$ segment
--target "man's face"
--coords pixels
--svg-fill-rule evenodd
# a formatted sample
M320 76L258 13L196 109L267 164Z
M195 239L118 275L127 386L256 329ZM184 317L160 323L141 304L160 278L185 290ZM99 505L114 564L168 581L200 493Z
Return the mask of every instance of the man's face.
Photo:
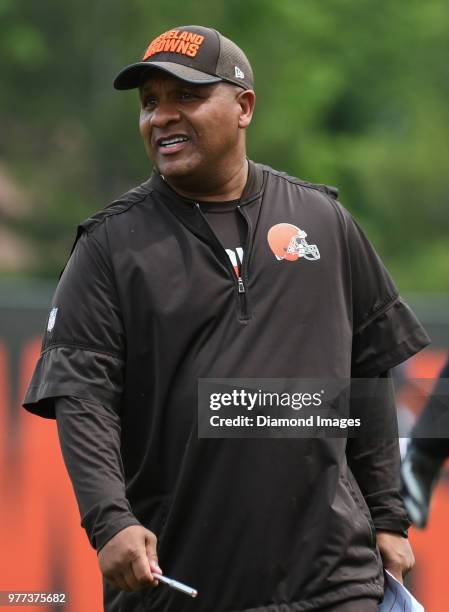
M140 130L148 156L155 166L167 179L180 180L186 179L202 181L212 172L219 172L236 158L242 154L243 131L240 126L242 109L238 99L241 88L223 83L208 85L192 85L164 73L155 71L139 88L141 105L140 122Z

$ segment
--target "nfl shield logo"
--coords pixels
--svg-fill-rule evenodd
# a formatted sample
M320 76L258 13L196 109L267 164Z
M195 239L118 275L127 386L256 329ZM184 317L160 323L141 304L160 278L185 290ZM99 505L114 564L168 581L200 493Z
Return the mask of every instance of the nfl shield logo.
M58 310L58 308L53 308L50 312L47 327L47 331L50 332L53 330L55 323Z

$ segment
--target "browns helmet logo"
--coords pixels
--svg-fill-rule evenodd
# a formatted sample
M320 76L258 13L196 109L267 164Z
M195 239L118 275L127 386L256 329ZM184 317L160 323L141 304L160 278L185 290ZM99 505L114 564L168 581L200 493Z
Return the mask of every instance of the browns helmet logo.
M268 243L277 260L283 260L294 261L302 257L308 260L316 260L320 259L320 254L317 245L313 244L308 244L306 240L307 235L305 231L289 223L280 223L273 226L269 229L267 237Z

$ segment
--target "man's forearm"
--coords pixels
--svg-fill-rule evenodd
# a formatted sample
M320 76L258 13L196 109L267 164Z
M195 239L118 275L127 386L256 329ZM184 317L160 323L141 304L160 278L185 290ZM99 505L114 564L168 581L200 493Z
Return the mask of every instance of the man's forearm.
M393 384L390 373L379 374L380 383L375 406L367 405L366 399L359 397L351 399L351 416L359 416L362 420L374 419L376 424L375 435L371 437L368 433L361 437L348 439L347 456L349 466L360 488L370 510L377 531L392 531L405 534L410 524L403 502L400 490L400 456L398 438L392 437L391 422L396 419L396 410ZM367 410L373 411L368 415Z
M81 516L81 522L86 531L92 546L98 550L119 531L128 526L140 524L133 514L126 496L120 447L120 418L116 412L92 401L73 397L64 397L56 399L56 414L59 438L64 459L76 496Z

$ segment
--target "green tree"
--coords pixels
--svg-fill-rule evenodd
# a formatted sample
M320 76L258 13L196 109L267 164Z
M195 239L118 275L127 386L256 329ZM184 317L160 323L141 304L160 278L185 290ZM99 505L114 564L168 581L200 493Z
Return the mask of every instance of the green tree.
M410 1L406 4L361 0L245 0L220 0L180 2L176 0L98 0L94 3L81 0L30 2L26 0L2 0L0 12L3 85L0 89L2 124L0 156L28 192L34 205L27 218L4 220L33 243L38 255L33 273L53 276L64 262L77 222L147 177L150 171L138 133L138 101L136 92L114 92L111 81L120 68L140 57L151 38L174 25L198 23L213 26L241 44L254 66L258 99L255 118L249 133L249 156L308 180L338 185L343 203L357 216L392 271L402 291L449 291L449 212L448 197L449 84L447 62L449 42L449 6L445 0Z

